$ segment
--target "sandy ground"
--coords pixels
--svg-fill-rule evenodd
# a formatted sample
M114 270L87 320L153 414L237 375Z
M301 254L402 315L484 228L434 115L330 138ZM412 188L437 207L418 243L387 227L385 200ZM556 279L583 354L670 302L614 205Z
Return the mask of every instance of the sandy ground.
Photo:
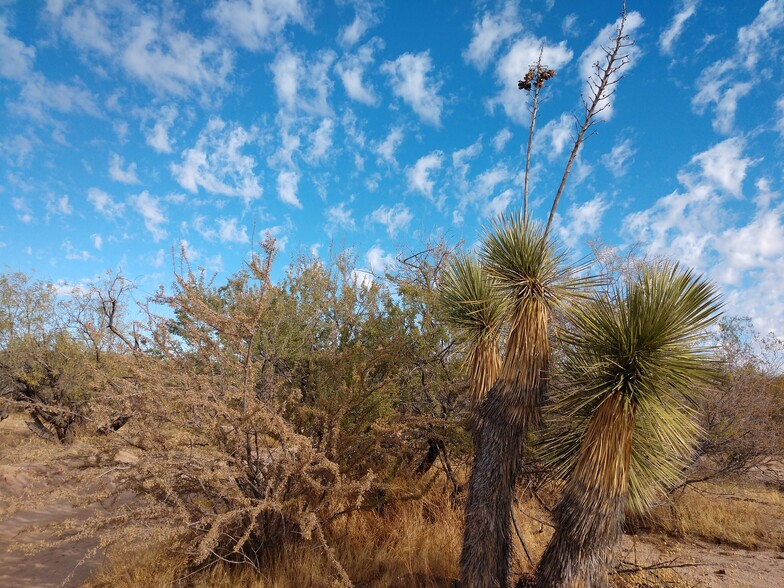
M683 542L660 536L644 536L624 537L622 559L627 562L635 562L642 567L662 562L681 567L671 567L671 572L676 574L689 585L703 587L747 588L777 588L784 587L784 552L768 550L745 550L691 540Z
M96 544L96 541L79 541L50 548L31 554L19 551L17 547L51 538L45 531L31 531L30 526L61 522L73 518L78 519L87 517L90 511L73 509L69 504L52 502L35 511L22 511L0 520L0 588L51 588L62 586L70 588L79 586L104 561L101 553L90 557L81 565L76 565L87 556ZM52 482L43 481L35 474L43 469L34 463L14 463L18 457L18 450L23 453L25 445L30 443L32 435L27 429L21 415L13 415L0 423L0 513L10 497L21 494L32 487L45 491ZM68 582L62 583L70 576Z
M738 588L784 588L784 552L767 550L750 551L696 541L680 542L662 536L643 535L624 538L622 560L646 566L660 562L669 562L676 567L670 569L690 586ZM44 506L36 511L19 512L8 518L0 520L0 588L54 588L61 585L70 588L79 586L104 561L101 553L91 556L81 565L76 565L89 554L95 543L90 541L82 541L48 548L32 555L13 549L21 544L48 538L44 532L30 532L28 526L88 516L86 510L77 511L69 505L55 502ZM32 484L42 484L34 475L37 465L29 463L16 463L11 457L16 445L31 437L20 416L16 415L0 422L0 507L13 495L21 493ZM70 581L62 583L70 575Z

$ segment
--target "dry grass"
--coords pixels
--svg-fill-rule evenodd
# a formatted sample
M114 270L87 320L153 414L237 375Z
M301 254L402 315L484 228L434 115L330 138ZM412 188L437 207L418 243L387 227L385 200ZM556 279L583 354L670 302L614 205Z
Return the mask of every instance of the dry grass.
M454 504L446 489L435 488L424 500L404 502L386 507L381 513L371 512L356 513L337 522L333 530L337 538L333 543L336 556L357 587L451 587L459 572L458 561L462 538L462 504ZM333 575L332 567L321 549L304 545L290 547L282 558L257 575L253 569L218 565L190 576L182 585L204 588L326 588L336 585L337 576ZM96 574L87 586L94 588L171 587L187 574L183 560L161 546L141 552L133 557L109 558L110 564ZM552 530L533 518L546 520L546 514L531 500L518 506L516 518L532 559L537 562L550 536ZM532 570L519 541L515 536L513 552L513 578Z
M686 489L677 496L672 506L659 507L652 512L651 530L666 533L677 537L694 536L718 543L749 549L767 548L784 549L784 496L779 490L759 484L744 485L726 483L721 485L713 484Z

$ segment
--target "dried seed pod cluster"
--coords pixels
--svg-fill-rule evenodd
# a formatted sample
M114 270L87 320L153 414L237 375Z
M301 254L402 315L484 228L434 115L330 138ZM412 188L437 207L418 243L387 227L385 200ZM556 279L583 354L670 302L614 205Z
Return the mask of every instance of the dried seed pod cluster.
M555 76L556 74L555 70L542 66L531 66L525 75L523 80L518 80L518 89L529 91L535 86L539 89L543 88L544 83Z

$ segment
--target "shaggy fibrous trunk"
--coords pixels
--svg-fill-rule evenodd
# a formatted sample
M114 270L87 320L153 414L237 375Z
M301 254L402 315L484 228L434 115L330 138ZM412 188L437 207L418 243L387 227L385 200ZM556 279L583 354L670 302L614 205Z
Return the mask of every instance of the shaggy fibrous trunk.
M469 394L471 402L471 412L472 418L478 416L480 407L497 378L501 367L501 358L496 340L489 340L479 345L469 353L468 363L469 369Z
M562 495L553 513L557 525L557 529L542 557L537 572L537 588L589 588L606 586L608 582L605 562L611 550L621 538L630 463L634 415L633 410L627 406L622 395L615 394L603 402L590 422L573 470L568 478Z
M522 455L523 440L530 427L538 427L541 421L541 408L546 392L546 371L549 366L550 349L547 331L548 311L544 304L530 303L520 314L510 333L500 376L479 407L473 426L475 456L468 486L468 494L465 509L463 546L460 560L462 585L471 588L505 588L508 584L512 503Z

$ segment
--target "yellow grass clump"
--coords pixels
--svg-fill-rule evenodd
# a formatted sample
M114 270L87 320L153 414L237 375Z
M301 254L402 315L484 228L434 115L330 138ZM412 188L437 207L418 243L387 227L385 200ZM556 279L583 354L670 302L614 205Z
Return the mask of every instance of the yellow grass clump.
M695 536L714 542L749 549L768 548L779 549L784 548L784 496L779 490L759 484L725 484L708 484L694 488L687 488L676 497L672 505L657 507L651 514L652 530L664 532L678 537Z

